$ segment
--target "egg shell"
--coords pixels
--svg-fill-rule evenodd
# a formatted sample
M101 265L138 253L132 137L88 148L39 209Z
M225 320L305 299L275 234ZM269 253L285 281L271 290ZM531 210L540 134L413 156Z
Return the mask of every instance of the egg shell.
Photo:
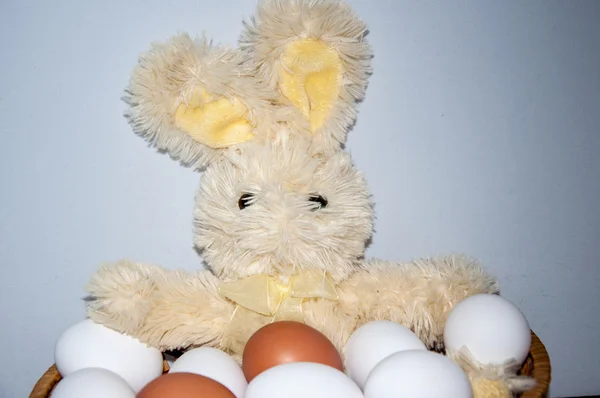
M181 373L169 373L157 378L144 387L135 398L235 398L235 395L227 388L213 379L193 373L179 372Z
M228 354L218 349L209 347L200 347L186 352L172 363L169 373L176 373L185 372L198 374L212 379L222 384L226 387L238 398L243 398L247 385L247 381L241 368L237 362Z
M323 364L304 362L298 362L279 365L271 368L262 373L250 382L246 391L245 398L363 398L362 391L351 379L337 369Z
M84 368L71 373L59 381L52 391L52 398L135 398L135 392L123 378L108 370L100 368Z
M343 372L343 364L340 354L330 340L319 331L303 323L288 321L281 321L266 325L253 334L245 345L242 362L242 367L248 383L260 373L268 369L281 364L296 362L309 362L325 364Z
M466 375L459 366L446 356L425 350L410 350L396 353L386 358L375 367L367 380L364 390L364 398L396 398L400 397L421 398L441 397L446 398L473 398L471 385Z
M444 340L447 352L458 352L462 347L466 347L477 361L483 364L502 365L509 361L514 360L520 364L525 360L529 352L531 343L531 333L529 324L523 313L510 301L498 295L485 294L471 296L460 302L451 310L447 319L444 331Z
M126 380L136 393L146 384L163 373L163 360L162 353L155 348L150 347L136 339L120 333L87 319L72 326L62 333L55 346L55 364L61 376L65 377L78 370L89 367L102 368L112 371Z
M401 351L422 349L427 350L424 344L412 331L397 323L383 320L370 322L361 326L352 333L345 347L346 365L346 371L351 378L362 388L363 388L368 376L375 366L388 356Z

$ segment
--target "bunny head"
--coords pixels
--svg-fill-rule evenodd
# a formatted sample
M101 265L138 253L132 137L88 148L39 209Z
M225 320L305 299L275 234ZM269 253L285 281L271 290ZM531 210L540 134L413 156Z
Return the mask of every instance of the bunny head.
M135 131L157 148L185 164L203 172L196 200L194 216L195 245L202 251L208 267L223 280L232 280L259 274L289 275L300 270L320 271L339 281L356 269L372 231L373 212L366 183L342 147L356 114L356 104L364 95L370 70L371 49L365 39L366 27L345 4L334 0L265 0L260 3L255 17L246 24L237 49L216 46L205 38L193 39L183 33L165 43L154 44L149 52L141 56L127 91L128 117Z

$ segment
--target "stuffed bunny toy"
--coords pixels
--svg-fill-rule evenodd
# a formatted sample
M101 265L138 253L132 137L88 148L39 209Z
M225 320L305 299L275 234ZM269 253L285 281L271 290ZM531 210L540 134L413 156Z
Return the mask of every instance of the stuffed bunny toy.
M88 283L87 313L92 320L166 351L207 345L225 350L239 360L247 339L262 326L277 320L301 321L321 331L342 351L347 338L360 325L373 320L391 320L410 328L431 349L442 349L445 318L454 305L472 294L499 292L495 279L470 259L457 255L402 263L363 258L373 227L373 209L367 184L343 147L347 133L355 121L357 102L363 98L371 71L371 49L365 37L366 26L345 3L333 0L262 0L254 18L245 25L238 49L213 45L207 38L192 39L186 33L154 46L140 58L127 89L128 117L134 130L157 148L189 167L202 171L193 220L195 245L202 253L206 268L192 273L124 260L102 266Z

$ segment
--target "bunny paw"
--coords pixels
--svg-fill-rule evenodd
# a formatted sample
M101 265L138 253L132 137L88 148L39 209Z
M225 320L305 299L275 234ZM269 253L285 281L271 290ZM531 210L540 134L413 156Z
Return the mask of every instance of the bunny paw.
M93 276L86 287L89 295L86 299L87 315L94 321L121 332L134 334L143 323L152 306L155 289L155 279L162 270L157 266L134 263L130 261L123 260L118 262L102 266Z

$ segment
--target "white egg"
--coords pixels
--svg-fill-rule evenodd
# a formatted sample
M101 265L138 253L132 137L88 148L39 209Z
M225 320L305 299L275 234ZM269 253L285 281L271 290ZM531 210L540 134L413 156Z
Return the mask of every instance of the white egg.
M364 391L365 398L431 398L435 397L452 398L473 398L471 385L466 375L459 366L446 356L425 350L411 350L396 353L386 358L375 367L367 380Z
M53 390L51 396L53 398L135 398L135 393L131 387L123 378L108 370L100 368L84 368L71 373L59 381Z
M247 382L242 369L236 361L228 354L216 348L202 347L187 351L173 363L169 373L185 372L198 374L212 379L219 382L226 387L238 398L243 398L247 386Z
M346 370L349 376L362 388L363 388L368 376L375 366L385 358L397 352L409 350L426 349L424 344L412 331L397 323L389 321L373 321L365 324L359 327L350 337L345 347L346 364Z
M448 352L458 352L462 347L466 347L477 361L483 364L501 365L511 360L521 363L526 359L531 345L531 332L527 319L517 306L504 298L497 295L487 294L479 294L467 298L456 305L449 314L444 331L444 342Z
M351 379L337 369L322 364L305 362L283 364L273 367L256 376L249 384L244 398L363 398L362 391Z
M59 338L55 347L55 363L60 374L64 377L78 370L91 367L102 368L112 371L126 380L136 393L143 388L146 384L162 374L163 368L163 359L162 354L158 349L150 347L136 339L95 323L89 319L78 323L65 330Z

